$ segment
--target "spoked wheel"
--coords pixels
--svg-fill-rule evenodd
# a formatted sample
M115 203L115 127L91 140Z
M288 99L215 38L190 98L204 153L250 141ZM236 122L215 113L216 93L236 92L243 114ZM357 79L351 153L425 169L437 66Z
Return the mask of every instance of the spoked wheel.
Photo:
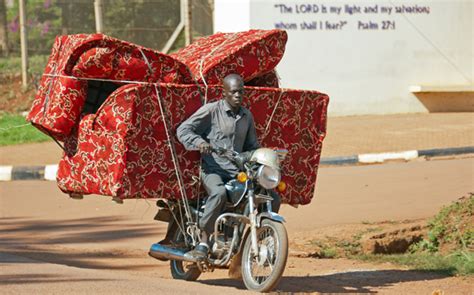
M189 281L196 281L201 274L201 272L196 264L197 263L185 262L187 261L170 260L170 268L173 279L177 279ZM182 232L178 228L175 232L173 239L173 243L182 249L186 249L186 245L184 239L185 238Z
M288 239L286 230L283 224L267 219L263 219L260 229L257 229L257 237L258 253L254 255L251 244L251 235L247 237L242 254L242 278L246 287L251 290L262 292L267 292L276 287L284 271L286 264L288 252Z

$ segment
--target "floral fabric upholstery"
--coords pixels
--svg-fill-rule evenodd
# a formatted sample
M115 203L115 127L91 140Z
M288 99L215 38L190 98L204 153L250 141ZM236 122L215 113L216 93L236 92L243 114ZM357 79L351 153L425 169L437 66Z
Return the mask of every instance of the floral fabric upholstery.
M102 106L98 113L85 116L82 120L79 128L77 150L73 155L65 155L59 164L58 183L63 191L115 196L120 198L153 197L179 198L180 189L173 162L173 157L168 141L158 98L162 101L169 133L175 147L177 161L187 196L195 199L200 189L196 180L199 174L199 153L186 151L176 139L175 132L180 123L202 106L201 97L202 88L195 85L158 84L156 85L128 85L113 93ZM284 201L293 204L307 204L311 199L316 177L322 140L325 135L325 114L328 101L327 96L317 92L254 87L246 87L246 105L255 116L255 122L258 136L262 146L284 148L289 149L289 156L283 164L282 171L287 172L282 178L288 185L288 189L282 196ZM208 90L209 102L222 98L222 87L212 86Z
M79 120L87 92L87 81L78 79L82 77L89 78L97 78L115 80L180 83L192 83L191 75L186 65L165 54L123 41L101 34L81 34L77 35L60 36L56 38L35 99L27 119L41 130L60 140L64 140L70 133Z
M206 37L201 38L171 55L187 65L190 69L195 80L199 83L204 83L209 85L220 84L222 79L229 74L234 73L240 74L246 82L254 78L273 70L280 61L283 56L287 39L286 31L276 30L251 30L243 32L233 33L219 33Z
M275 70L271 70L273 71L268 72L256 77L249 81L245 83L245 85L250 86L270 87L274 88L278 88L279 86L279 79L278 75Z
M63 36L56 39L42 82L28 118L37 127L64 143L65 151L59 166L57 178L58 186L65 192L74 192L112 196L123 199L132 198L182 198L181 184L188 198L195 198L203 191L199 184L200 156L198 152L188 152L177 140L175 134L177 126L206 102L222 99L221 79L229 72L239 72L246 80L245 104L254 115L257 132L262 146L289 149L289 154L282 167L283 174L282 178L287 184L287 189L282 195L283 201L290 204L308 204L312 199L323 141L326 131L327 95L314 91L291 90L278 88L278 77L274 68L282 57L287 37L285 31L275 30L267 31L256 30L230 35L218 34L202 39L173 55L167 55L99 34ZM119 87L108 96L95 113L84 112L84 103L88 94L88 80L92 78L114 82ZM213 58L203 63L205 83L196 75L199 57L211 54ZM192 59L193 54L198 58Z
M171 87L166 84L154 85L140 85L132 84L122 87L111 95L96 114L87 115L81 121L76 152L72 154L64 156L59 165L58 178L59 187L64 191L70 191L116 196L122 198L145 197L166 197L171 198L181 196L165 128L157 93L163 98L162 102L169 130L174 134L178 124L200 107L201 101L197 86L187 85L175 85ZM191 185L193 175L198 175L199 155L188 152L181 145L174 142L181 172L186 182L187 193L190 197L196 194Z

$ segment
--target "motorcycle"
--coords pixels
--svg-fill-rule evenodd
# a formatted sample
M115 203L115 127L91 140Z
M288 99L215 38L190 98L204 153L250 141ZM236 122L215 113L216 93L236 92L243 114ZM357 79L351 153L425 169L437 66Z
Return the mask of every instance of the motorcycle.
M226 157L239 167L240 172L236 177L225 184L228 200L225 210L217 219L214 225L214 231L210 239L210 252L208 258L197 259L184 254L194 248L200 241L200 231L198 227L198 220L202 216L205 205L205 200L158 200L157 205L159 209L155 219L169 223L167 233L164 240L154 244L150 247L149 255L160 260L169 261L172 278L190 281L195 281L204 272L212 271L217 268L231 268L241 278L248 289L261 292L267 292L276 287L285 269L288 253L288 238L283 217L272 211L272 189L278 189L281 193L286 188L286 184L281 181L280 164L286 156L288 150L277 150L266 148L259 148L248 157L230 150L220 148L212 150L216 154Z

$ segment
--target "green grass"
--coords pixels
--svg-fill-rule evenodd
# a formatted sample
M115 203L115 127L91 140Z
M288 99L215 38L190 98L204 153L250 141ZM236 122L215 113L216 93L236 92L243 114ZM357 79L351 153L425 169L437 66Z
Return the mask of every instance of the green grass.
M401 254L383 255L381 254L375 255L368 254L355 256L353 257L364 261L377 262L389 262L407 266L412 269L418 270L438 272L448 275L474 275L474 253L460 251L452 253L449 255L443 256L439 254L429 253L419 253Z
M386 221L379 223L362 222L367 225L373 225L355 233L349 238L343 239L339 237L329 237L311 240L309 244L314 252L313 257L324 258L344 257L373 262L388 262L406 266L410 269L442 273L446 275L474 275L474 225L471 220L474 215L474 194L470 193L466 196L461 198L440 210L428 223L428 233L424 239L410 247L406 253L402 254L364 254L362 241L366 234L380 232L384 230L383 224L401 223L396 221Z
M336 248L332 247L327 247L322 249L321 248L320 254L321 258L335 258L337 256L337 252Z
M319 240L313 240L309 243L318 251L316 251L312 254L314 257L323 258L334 258L338 257L337 248L331 245L326 243Z
M474 226L471 222L474 211L474 194L470 192L470 196L461 199L445 207L436 215L428 223L429 232L426 238L411 247L411 252L429 252L434 253L438 252L443 245L447 245L454 251L467 251L473 247L474 243Z
M11 57L0 57L0 73L5 74L21 74L21 57L9 56ZM49 56L45 55L33 55L29 57L28 61L29 69L29 73L42 74L46 65Z
M34 127L27 122L24 117L20 115L7 114L3 113L5 114L0 114L0 146L12 145L19 144L37 142L42 142L47 141L52 139L44 134Z
M390 262L407 266L413 269L440 272L449 275L474 275L474 254L473 250L474 238L474 226L471 221L474 214L474 194L470 193L469 196L464 197L443 208L429 221L428 226L429 230L426 238L410 247L410 253L387 255L375 255L371 254L355 255L353 257L359 259L371 261L386 262Z

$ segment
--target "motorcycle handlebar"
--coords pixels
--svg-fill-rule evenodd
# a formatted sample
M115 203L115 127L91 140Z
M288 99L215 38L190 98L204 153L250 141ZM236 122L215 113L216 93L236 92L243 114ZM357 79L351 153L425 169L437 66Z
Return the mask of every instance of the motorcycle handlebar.
M211 151L221 157L225 157L231 161L233 163L240 169L238 170L244 171L245 169L245 163L250 160L249 156L248 156L247 152L241 153L239 153L233 150L217 147L219 148L212 148Z
M214 153L215 153L220 156L224 156L229 158L232 159L239 155L239 153L235 151L232 150L219 147L215 148L213 148L210 150Z

